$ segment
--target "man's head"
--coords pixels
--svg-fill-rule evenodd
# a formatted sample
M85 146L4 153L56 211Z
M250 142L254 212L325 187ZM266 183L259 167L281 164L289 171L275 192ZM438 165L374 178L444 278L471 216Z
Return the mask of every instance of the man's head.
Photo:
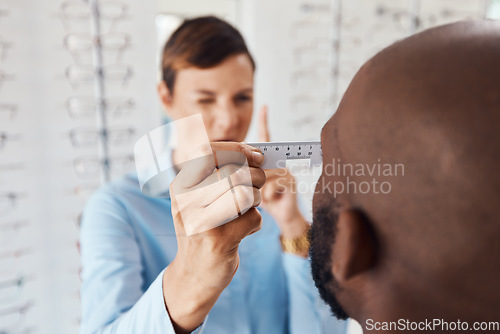
M497 320L500 313L500 220L497 215L500 198L500 61L500 23L483 21L457 23L428 30L394 44L376 55L363 66L352 81L335 114L327 123L322 132L323 172L317 186L313 204L314 221L311 233L311 253L313 276L322 296L339 317L353 317L363 325L366 320L387 321L400 319Z

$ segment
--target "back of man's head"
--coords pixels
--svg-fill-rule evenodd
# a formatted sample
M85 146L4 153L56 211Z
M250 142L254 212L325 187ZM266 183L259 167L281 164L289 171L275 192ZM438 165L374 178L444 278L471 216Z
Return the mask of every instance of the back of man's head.
M369 60L356 75L343 98L337 112L325 126L322 134L323 170L314 199L314 217L311 252L313 275L322 296L339 316L356 318L368 331L372 321L423 320L442 319L448 321L482 321L500 321L500 219L498 215L500 200L500 24L489 20L457 23L428 30L392 45Z

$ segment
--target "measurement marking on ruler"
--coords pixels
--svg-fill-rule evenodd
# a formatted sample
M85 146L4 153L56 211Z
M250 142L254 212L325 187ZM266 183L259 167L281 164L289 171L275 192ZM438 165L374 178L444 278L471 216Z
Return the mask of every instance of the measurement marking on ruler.
M286 160L309 160L310 166L316 166L322 163L321 145L320 141L305 141L303 142L279 142L257 143L247 143L249 145L260 149L264 156L264 162L261 168L265 169L282 168L286 167Z

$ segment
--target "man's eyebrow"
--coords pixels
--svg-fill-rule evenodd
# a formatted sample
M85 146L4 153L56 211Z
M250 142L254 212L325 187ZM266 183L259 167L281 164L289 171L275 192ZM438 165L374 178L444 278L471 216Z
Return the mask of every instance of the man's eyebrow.
M323 134L326 124L326 122L322 127L320 133L320 140L322 138Z

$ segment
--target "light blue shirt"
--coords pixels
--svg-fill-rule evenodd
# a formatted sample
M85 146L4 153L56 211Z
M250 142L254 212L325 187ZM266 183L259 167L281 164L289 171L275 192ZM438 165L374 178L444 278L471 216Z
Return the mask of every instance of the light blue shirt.
M177 244L171 212L171 201L167 198L154 198L142 195L136 174L131 174L101 188L89 199L82 218L81 235L82 285L81 289L82 313L81 334L100 333L175 334L164 302L162 288L163 271L176 256ZM308 260L294 255L282 252L279 240L280 231L273 219L265 211L260 210L263 220L262 230L242 240L239 248L240 265L232 281L220 296L202 326L194 332L206 334L280 334L284 333L305 334L346 333L346 323L332 317L328 308L320 299L312 280Z

